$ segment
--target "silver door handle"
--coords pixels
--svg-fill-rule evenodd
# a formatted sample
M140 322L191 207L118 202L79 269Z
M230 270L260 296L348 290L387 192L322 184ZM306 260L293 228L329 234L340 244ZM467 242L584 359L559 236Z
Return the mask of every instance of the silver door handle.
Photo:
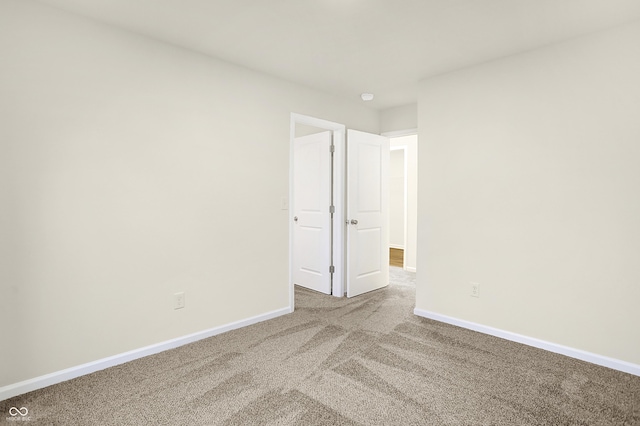
M295 215L293 219L295 223L296 222L298 221L298 217L296 216Z
M358 220L353 219L349 222L353 225L357 225L358 224Z

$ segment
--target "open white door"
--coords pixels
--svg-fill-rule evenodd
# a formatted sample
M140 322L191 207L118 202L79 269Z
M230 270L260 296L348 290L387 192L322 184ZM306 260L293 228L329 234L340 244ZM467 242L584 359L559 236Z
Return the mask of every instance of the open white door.
M385 137L352 130L347 130L347 141L347 251L346 273L347 279L347 297L351 297L386 286L389 282L389 208L388 204L389 190L389 139Z
M294 147L292 216L293 224L293 250L292 254L293 270L293 283L326 294L331 294L331 215L330 211L331 199L331 131L295 138Z

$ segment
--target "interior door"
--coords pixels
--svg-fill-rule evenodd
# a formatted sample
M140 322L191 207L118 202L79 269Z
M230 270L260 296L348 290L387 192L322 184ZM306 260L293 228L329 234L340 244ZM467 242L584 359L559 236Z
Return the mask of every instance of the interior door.
M293 251L292 255L294 284L327 294L331 294L331 273L330 275L332 238L331 231L331 175L332 171L331 156L331 131L324 132L296 138L294 143L293 188L292 218L294 222L293 229Z
M347 260L346 265L347 287L347 298L384 287L389 284L389 183L389 139L385 137L352 130L347 130L347 137Z

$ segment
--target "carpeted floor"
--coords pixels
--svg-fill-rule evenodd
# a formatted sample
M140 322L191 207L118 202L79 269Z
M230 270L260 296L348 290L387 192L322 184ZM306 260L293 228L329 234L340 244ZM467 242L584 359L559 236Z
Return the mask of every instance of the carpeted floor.
M4 421L10 407L28 407L32 424L63 425L268 425L360 424L365 425L640 425L640 378L508 341L414 316L414 276L397 268L391 268L392 286L351 299L340 299L297 288L295 313L234 331L0 402L0 421Z

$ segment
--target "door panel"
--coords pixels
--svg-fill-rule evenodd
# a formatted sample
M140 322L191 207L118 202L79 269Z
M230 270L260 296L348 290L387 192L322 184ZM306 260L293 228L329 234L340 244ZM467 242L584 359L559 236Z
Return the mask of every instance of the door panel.
M331 132L329 131L296 138L294 143L293 212L293 279L295 284L327 294L331 294L331 277L329 270L331 263L331 216L329 208L331 201Z
M385 137L352 130L347 131L347 173L348 177L347 188L347 263L347 296L350 297L387 286L389 281L389 217L388 206L389 140Z

